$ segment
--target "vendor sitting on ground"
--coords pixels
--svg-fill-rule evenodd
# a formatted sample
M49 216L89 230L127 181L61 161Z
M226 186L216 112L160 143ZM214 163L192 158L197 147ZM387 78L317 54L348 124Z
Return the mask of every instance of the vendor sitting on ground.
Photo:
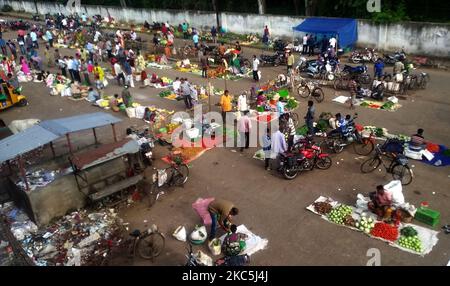
M109 102L109 106L113 111L118 112L119 110L119 106L118 99L119 95L118 94L114 94L114 96L110 98Z
M239 211L232 202L226 200L220 199L216 199L210 203L208 207L209 212L212 220L211 229L209 237L210 240L214 239L216 234L216 228L218 223L227 233L230 229L232 217L238 215Z
M419 128L416 134L412 135L409 144L409 149L413 151L417 151L419 152L425 149L426 147L426 143L424 139L423 134L424 130L421 128Z
M7 83L12 87L13 87L15 91L18 91L20 88L20 84L18 80L17 76L13 76L13 74L12 73L8 73L7 77L8 79Z
M97 90L93 90L95 89L91 87L90 89L89 87L88 93L87 100L90 102L94 103L101 98L100 97L100 96Z
M248 236L242 233L237 233L237 226L233 224L230 228L230 232L226 235L222 244L222 250L225 256L236 256L238 255L245 249L246 245L245 240Z
M390 213L390 209L392 205L392 195L384 189L383 185L378 185L376 188L376 192L371 192L369 195L371 200L372 201L368 203L368 208L373 212L379 216L377 217L384 218L382 217L387 218Z

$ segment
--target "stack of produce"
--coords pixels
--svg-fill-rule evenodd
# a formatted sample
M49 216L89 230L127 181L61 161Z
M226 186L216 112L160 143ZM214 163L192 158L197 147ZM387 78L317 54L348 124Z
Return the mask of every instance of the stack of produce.
M392 241L396 241L398 237L399 233L397 227L394 226L383 222L377 222L370 232L370 234L376 237L379 237L386 240Z
M327 214L331 212L332 208L331 204L324 202L316 202L315 204L314 202L314 207L315 211L319 213L320 214Z
M405 248L413 250L417 252L422 252L423 250L422 243L418 236L417 230L410 226L401 229L400 234L401 232L401 237L398 239L397 244Z
M366 233L370 233L371 229L375 226L375 224L372 218L368 218L364 216L363 216L359 222L355 223L355 226Z
M298 106L298 101L293 98L289 97L288 96L288 100L287 103L285 107L290 110L296 109Z
M349 206L345 205L341 205L337 207L332 209L328 215L328 219L333 222L339 224L344 224L344 220L347 215L351 215L353 211L353 209Z
M343 222L343 224L351 227L355 227L356 226L356 222L354 218L353 218L350 213L349 215L345 216Z
M159 94L160 97L166 97L172 94L173 93L169 90L164 90L166 91L161 91Z

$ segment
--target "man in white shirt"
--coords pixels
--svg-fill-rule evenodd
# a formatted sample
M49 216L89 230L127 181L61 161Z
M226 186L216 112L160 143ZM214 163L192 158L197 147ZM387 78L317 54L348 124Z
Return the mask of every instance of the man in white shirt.
M238 104L237 102L238 110L238 111L243 112L248 110L248 108L246 92L245 92L241 94L240 94L238 98Z
M101 35L100 31L96 30L94 37L94 42L98 42L100 37L101 37Z
M336 45L337 41L335 37L331 37L329 41L331 47L335 49L336 49Z
M137 37L137 35L135 31L133 29L130 34L131 40L136 41Z
M38 42L38 38L36 33L34 30L30 32L30 37L32 41L33 44L33 48L34 47L38 49L39 47Z
M173 91L177 94L179 94L179 91L181 86L181 82L177 76L176 78L172 84Z
M256 82L259 81L258 69L259 67L260 62L256 56L255 54L253 57L253 78Z
M61 22L64 28L66 28L68 23L67 20L67 18L63 18Z
M307 54L308 52L308 35L307 33L304 37L303 35L303 44L302 42L303 47L302 54Z
M123 81L124 86L125 84L125 76L122 69L121 64L120 66L119 62L116 62L114 65L114 70L119 87L121 85L120 80L122 79Z

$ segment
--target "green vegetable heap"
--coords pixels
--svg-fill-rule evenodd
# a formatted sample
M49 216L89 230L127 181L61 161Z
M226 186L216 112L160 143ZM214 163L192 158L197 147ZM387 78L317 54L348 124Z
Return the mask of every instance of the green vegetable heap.
M328 215L328 219L333 222L339 224L344 224L344 218L348 215L352 214L353 210L350 206L345 205L341 205L337 207L332 209L330 213Z

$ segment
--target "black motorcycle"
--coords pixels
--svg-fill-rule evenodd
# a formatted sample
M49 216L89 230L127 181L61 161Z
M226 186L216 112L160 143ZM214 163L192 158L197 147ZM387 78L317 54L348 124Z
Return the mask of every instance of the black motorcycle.
M287 44L283 41L279 39L276 39L273 44L273 48L275 52L284 52L286 45Z
M397 51L393 54L389 55L388 54L384 54L384 60L383 58L384 63L389 64L394 64L398 61L404 61L406 58L406 54L404 50L402 49L401 51Z
M276 66L287 63L287 60L284 52L277 51L275 54L271 55L267 55L261 54L260 59L261 64L264 65L271 65L276 67Z

